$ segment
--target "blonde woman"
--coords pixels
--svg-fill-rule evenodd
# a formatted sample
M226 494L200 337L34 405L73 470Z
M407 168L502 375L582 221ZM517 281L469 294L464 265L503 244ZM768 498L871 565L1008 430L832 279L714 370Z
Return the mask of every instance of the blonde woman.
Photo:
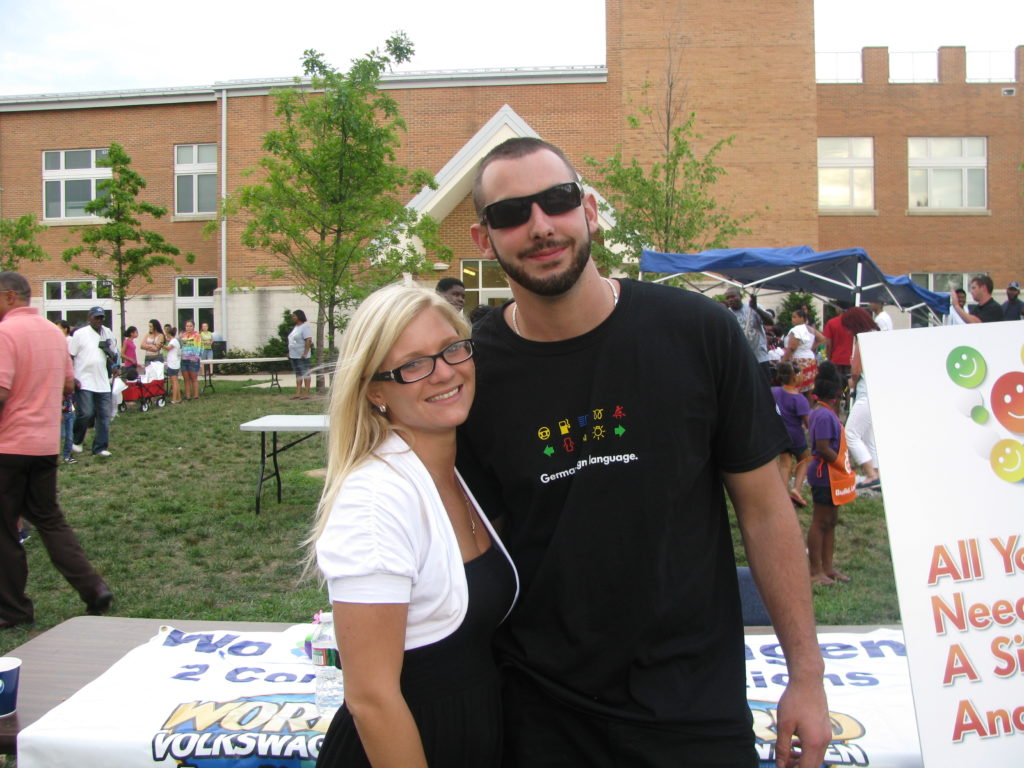
M518 578L503 546L455 469L456 429L467 417L475 393L475 372L468 326L453 308L433 291L395 285L371 294L354 314L342 343L329 407L328 474L310 541L312 553L328 585L345 683L345 704L335 715L322 746L317 766L461 766L481 768L500 765L501 739L500 681L490 649L491 634L509 613L518 591Z

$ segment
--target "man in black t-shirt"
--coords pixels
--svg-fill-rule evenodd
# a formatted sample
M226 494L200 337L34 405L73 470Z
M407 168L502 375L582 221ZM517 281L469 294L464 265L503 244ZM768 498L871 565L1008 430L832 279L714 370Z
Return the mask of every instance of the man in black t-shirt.
M951 293L951 311L956 312L965 323L997 322L1004 319L1002 307L992 298L993 282L989 275L980 274L971 279L970 290L972 299L977 303L966 311L960 303L959 298L955 293Z
M1006 290L1007 300L1001 306L1003 313L1003 319L1008 321L1013 320L1020 320L1024 319L1024 303L1019 299L1020 291L1020 283L1017 281L1011 281Z
M487 512L503 521L502 535L521 573L521 598L495 640L506 677L506 767L757 765L746 690L742 620L724 491L732 498L750 562L787 658L789 684L772 723L779 760L796 760L793 738L801 740L800 766L819 766L831 734L812 610L806 557L800 530L774 461L788 439L741 330L726 309L700 295L667 287L601 277L590 255L591 236L597 231L597 202L578 185L576 172L560 150L538 139L513 139L491 150L481 163L472 193L480 220L470 231L483 255L500 261L515 299L489 315L474 329L477 395L469 420L460 431L459 468Z

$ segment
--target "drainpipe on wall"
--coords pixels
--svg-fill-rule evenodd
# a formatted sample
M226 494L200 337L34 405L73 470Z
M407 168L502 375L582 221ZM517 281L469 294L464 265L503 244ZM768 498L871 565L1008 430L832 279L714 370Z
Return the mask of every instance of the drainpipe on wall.
M227 270L227 219L222 213L220 225L220 278L219 282L221 289L221 313L220 332L225 340L229 339L228 331L228 293ZM222 202L227 196L227 92L226 88L221 91L221 168L220 173Z

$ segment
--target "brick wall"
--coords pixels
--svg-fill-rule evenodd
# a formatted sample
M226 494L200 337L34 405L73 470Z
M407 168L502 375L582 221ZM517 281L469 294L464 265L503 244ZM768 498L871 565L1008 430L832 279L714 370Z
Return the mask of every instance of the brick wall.
M1020 173L1024 95L1017 75L1017 96L1002 96L1003 84L965 84L963 49L942 48L941 82L936 84L888 84L888 50L865 48L863 85L817 85L814 80L813 0L606 0L607 82L601 83L506 85L392 89L409 128L402 138L398 161L436 173L506 103L544 138L562 146L583 171L586 154L604 160L620 146L646 164L657 158L660 135L649 126L630 130L625 118L643 104L655 106L664 102L666 69L670 58L677 66L676 92L683 94L683 113L697 112L698 152L729 134L736 140L718 156L727 173L714 189L714 196L735 214L756 213L751 235L735 239L733 245L777 246L803 244L824 248L864 246L888 273L988 269L998 285L1023 276L1024 215ZM100 147L119 140L133 158L133 167L148 180L145 199L173 208L173 145L179 143L220 142L221 111L226 109L228 164L219 169L231 190L254 179L241 175L262 157L262 136L277 123L271 97L235 88L225 100L212 90L206 102L0 112L0 217L42 212L42 154L43 150ZM979 134L989 138L988 192L990 216L907 216L906 137ZM817 207L816 137L866 135L875 137L876 216L820 216ZM295 304L285 280L256 275L258 267L277 265L268 254L240 245L243 221L237 217L227 224L228 282L275 290L273 303ZM170 220L146 224L198 258L182 275L219 274L219 237L202 237L203 222ZM459 259L478 256L467 230L474 217L467 199L442 222L441 237L454 252L449 271L430 276L458 275ZM67 227L54 226L39 239L55 259L23 268L38 292L44 279L75 276L59 259L60 251L79 241ZM276 317L265 318L258 300L231 299L248 307L228 331L261 340L276 328ZM160 269L152 285L140 284L149 305L170 314L174 271ZM1024 47L1017 50L1018 74L1024 65Z
M176 104L113 108L13 112L0 115L0 181L3 187L0 216L12 218L31 212L43 219L42 152L49 150L103 148L117 140L132 158L132 166L148 183L140 199L168 208L168 214L159 220L142 216L142 226L160 233L184 252L193 252L197 257L194 265L183 264L183 274L215 274L217 270L217 249L215 240L204 239L201 232L203 221L172 221L174 205L174 144L218 142L216 104L210 103ZM43 279L68 278L77 275L59 258L64 249L81 244L80 236L69 227L56 225L37 238L51 258L39 263L22 265L23 272L33 283L33 293L41 292ZM140 280L138 287L143 294L166 294L172 292L174 271L167 267L154 270L152 285Z
M821 248L864 247L887 273L898 274L914 271L990 271L997 288L1004 288L1010 280L1024 278L1024 201L1020 168L1024 155L1024 91L1021 87L1021 64L1024 60L1024 46L1017 49L1017 83L965 83L965 49L950 47L939 49L939 83L888 83L888 52L884 47L863 50L864 84L823 84L818 86L818 130L820 136L873 136L875 144L875 191L877 216L821 216L819 229ZM988 212L984 215L908 215L908 165L907 138L912 137L987 136ZM1007 87L1016 87L1016 95L1002 95Z

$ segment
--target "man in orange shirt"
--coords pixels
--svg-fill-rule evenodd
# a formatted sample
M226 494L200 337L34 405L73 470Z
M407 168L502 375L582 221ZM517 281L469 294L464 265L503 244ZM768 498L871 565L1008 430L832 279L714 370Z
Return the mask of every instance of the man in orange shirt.
M62 396L74 390L74 378L66 341L61 331L30 306L30 286L25 278L14 272L0 272L0 528L0 630L34 621L33 604L25 593L28 572L27 559L18 537L18 521L21 516L33 525L56 568L80 595L90 613L99 614L109 609L114 595L93 568L57 502L57 454Z

